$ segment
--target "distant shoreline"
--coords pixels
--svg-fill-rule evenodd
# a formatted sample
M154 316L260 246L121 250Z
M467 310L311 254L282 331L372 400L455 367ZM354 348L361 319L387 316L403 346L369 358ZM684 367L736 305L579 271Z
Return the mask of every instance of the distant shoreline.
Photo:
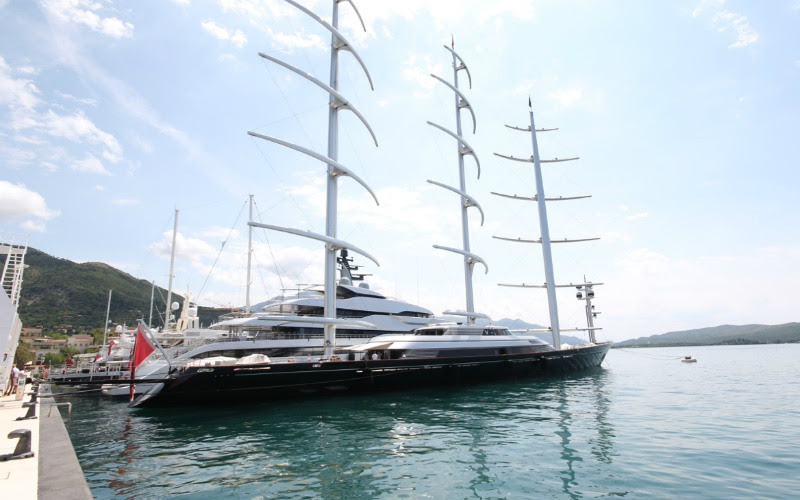
M710 346L750 345L766 345L789 344L796 344L800 343L796 341L769 341L767 342L742 339L741 340L727 341L716 343L649 343L625 344L613 343L611 347L612 349L619 348L651 348L674 347L687 347Z

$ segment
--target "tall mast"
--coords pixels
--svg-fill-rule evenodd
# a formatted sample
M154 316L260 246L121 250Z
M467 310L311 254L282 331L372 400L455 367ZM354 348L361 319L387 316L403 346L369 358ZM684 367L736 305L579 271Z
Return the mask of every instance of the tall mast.
M248 250L247 263L246 286L246 299L245 312L249 314L251 305L250 301L251 281L251 270L252 248L252 237L253 227L248 224ZM249 194L249 222L253 222L253 195Z
M480 164L472 148L463 138L462 133L461 110L466 108L471 114L474 134L476 127L475 115L469 102L459 88L459 71L466 71L471 89L471 76L467 67L463 60L454 50L454 42L451 47L443 46L452 54L453 84L433 74L431 76L451 89L454 93L456 124L456 133L429 121L427 123L457 140L459 179L459 189L429 179L428 182L456 193L460 196L460 206L462 229L462 249L434 245L434 248L450 251L462 255L464 260L464 269L466 304L466 312L452 311L445 311L445 313L466 316L468 324L474 324L476 318L486 316L475 312L473 292L473 274L475 262L480 262L488 273L488 268L484 260L471 252L470 245L468 208L476 207L481 215L481 226L485 217L482 210L476 199L466 193L466 179L464 163L464 155L472 155L475 159L478 169L478 179L480 175Z
M542 250L545 279L544 285L508 284L498 284L502 286L506 286L526 288L545 288L547 292L549 315L554 347L560 348L561 344L560 334L561 330L559 319L556 292L556 287L578 287L592 285L585 283L562 285L557 285L554 276L551 248L551 241L548 222L546 201L556 201L571 200L590 197L583 196L547 198L545 194L541 167L541 163L551 163L577 160L577 157L545 160L540 159L537 137L537 132L548 132L558 129L536 129L531 102L529 98L529 119L530 123L528 127L518 127L506 125L507 128L530 133L531 137L532 155L528 158L518 158L497 153L494 155L510 160L529 163L533 163L536 189L536 195L532 197L492 193L499 196L518 200L537 201L540 233L540 239L532 239L512 238L493 236L497 239L516 242L541 244ZM600 238L586 238L582 239L559 239L556 243L564 243L595 240ZM589 330L593 330L593 325L589 325Z
M364 187L373 197L377 204L377 197L371 188L359 177L338 161L338 110L345 109L353 112L366 127L377 147L377 140L373 131L363 116L338 90L338 54L341 49L351 53L362 68L373 89L371 77L362 59L338 29L339 18L338 3L344 1L350 3L366 31L361 15L352 0L332 0L333 10L330 24L311 11L292 0L284 0L316 21L331 33L330 77L328 85L290 64L260 52L259 56L273 62L293 72L318 86L329 94L328 135L327 155L322 155L309 149L278 138L253 132L247 132L252 136L260 138L295 150L325 163L327 167L326 200L326 230L324 235L292 228L249 222L250 227L260 227L289 233L325 242L324 358L330 359L335 349L337 316L336 311L336 254L339 250L348 249L365 256L377 264L373 257L359 248L337 238L338 196L338 177L349 176Z
M560 329L552 259L551 245L547 212L538 146L533 112L531 106L529 113L535 179L541 243L546 284L550 322L553 335L554 346L558 348L561 344L560 339Z
M110 313L110 306L112 294L112 290L109 289L107 305L107 312L106 312L104 328L103 347L106 343L108 330L109 319ZM152 299L151 302L152 304Z
M168 278L168 289L164 322L164 328L166 329L169 324L169 320L171 313L171 305L174 269L174 264L176 249L177 226L178 222L178 214L179 212L176 208L175 213L173 231L171 254L169 277Z
M150 306L149 311L148 328L152 328L153 306L154 297L155 281L151 281L151 289Z
M336 250L327 244L325 248L324 313L325 318L336 318ZM326 221L326 236L334 239L337 235L338 213L338 179L331 165L328 165L327 186ZM329 98L328 131L328 158L338 161L338 110L335 104L335 96L330 93ZM338 92L338 51L336 47L337 38L335 33L331 33L331 49L329 87ZM324 327L324 357L329 358L333 354L335 346L335 333L336 325L327 323ZM338 1L333 0L332 25L338 29Z

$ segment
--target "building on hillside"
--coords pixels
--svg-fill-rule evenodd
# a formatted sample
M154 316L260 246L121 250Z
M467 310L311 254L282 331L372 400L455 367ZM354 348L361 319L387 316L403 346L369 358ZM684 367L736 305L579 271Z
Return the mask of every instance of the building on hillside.
M25 265L24 258L27 251L27 237L23 238L4 232L0 232L0 265L2 273L0 275L0 318L0 391L4 391L7 383L9 383L11 370L13 365L22 325L17 312Z
M78 334L70 336L67 340L67 345L71 347L76 348L80 353L85 353L87 348L93 345L94 340L93 336L84 334Z
M32 327L27 326L23 326L21 330L21 337L42 337L43 328L42 326Z
M42 361L46 353L58 353L68 345L67 339L54 339L47 337L34 338L26 337L21 339L21 341L25 342L35 354L37 361Z

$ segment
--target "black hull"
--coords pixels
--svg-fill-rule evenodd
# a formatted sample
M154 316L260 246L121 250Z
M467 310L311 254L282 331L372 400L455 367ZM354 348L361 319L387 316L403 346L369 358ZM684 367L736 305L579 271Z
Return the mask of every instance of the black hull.
M443 358L414 358L368 361L311 362L255 365L236 365L188 368L184 372L165 381L161 391L136 398L132 405L138 407L218 403L223 402L251 402L375 391L412 389L437 385L468 385L497 380L557 375L585 370L600 366L610 347L610 342L578 348L529 354Z

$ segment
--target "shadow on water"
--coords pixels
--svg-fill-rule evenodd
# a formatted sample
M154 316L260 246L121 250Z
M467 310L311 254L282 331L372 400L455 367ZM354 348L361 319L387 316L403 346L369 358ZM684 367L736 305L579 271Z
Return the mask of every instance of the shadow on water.
M525 495L578 498L625 494L608 492L614 456L614 430L609 420L612 375L601 368L579 375L503 382L467 387L451 387L333 398L219 406L211 399L204 408L129 409L124 403L97 398L73 398L77 409L70 433L95 498L377 498L507 498Z

